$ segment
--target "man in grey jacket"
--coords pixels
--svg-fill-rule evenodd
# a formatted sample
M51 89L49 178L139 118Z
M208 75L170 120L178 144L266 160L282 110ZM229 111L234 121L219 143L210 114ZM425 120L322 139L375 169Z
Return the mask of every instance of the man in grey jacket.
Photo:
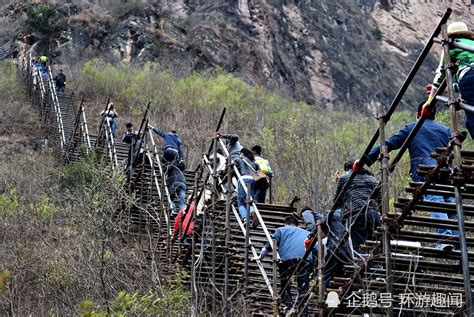
M232 159L234 159L240 156L240 152L243 147L240 143L239 140L239 136L234 134L221 134L220 132L216 132L217 136L227 140L227 145L226 147Z

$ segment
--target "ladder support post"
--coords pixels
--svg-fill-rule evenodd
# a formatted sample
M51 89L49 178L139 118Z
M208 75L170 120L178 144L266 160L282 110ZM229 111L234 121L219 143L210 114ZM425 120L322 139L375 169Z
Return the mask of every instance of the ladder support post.
M464 211L460 189L459 190L460 185L458 182L454 185L456 209L458 220L459 238L460 244L462 271L463 271L464 285L466 300L466 310L467 316L474 316L474 312L472 290L470 279L471 276L469 266L468 251L465 227L464 218ZM461 147L460 143L453 139L453 152L452 169L455 174L460 172L462 167ZM447 67L445 71L446 73L446 78L448 94L448 100L459 100L458 93L454 88L454 76L451 68ZM457 137L458 133L458 127L456 103L451 103L449 107L450 122L450 126L453 138ZM449 54L449 45L446 41L443 45L443 52L445 65L451 65L451 58ZM442 31L442 35L444 39L448 39L447 27L443 24Z
M380 103L379 114L379 127L381 156L382 156L381 162L382 182L381 180L382 204L382 220L387 219L389 211L389 188L388 183L389 179L388 156L388 148L385 139L385 115L384 106ZM386 276L386 292L392 295L393 287L392 267L391 260L391 243L390 234L388 226L384 225L383 238L383 251L385 256ZM393 317L393 306L388 307L386 312L388 317Z

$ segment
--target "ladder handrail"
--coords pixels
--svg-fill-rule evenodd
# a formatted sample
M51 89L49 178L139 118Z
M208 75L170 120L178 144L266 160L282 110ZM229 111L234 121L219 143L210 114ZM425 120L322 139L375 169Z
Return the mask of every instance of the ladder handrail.
M172 203L170 196L169 191L166 185L166 179L164 174L160 157L158 154L158 152L156 144L154 140L153 133L151 129L148 129L151 145L152 145L154 154L155 154L155 159L157 163L162 180L164 189L165 189L165 194L168 204L169 208L171 208L171 201Z
M162 186L160 186L160 184L157 173L156 172L155 166L155 161L153 158L153 154L148 145L148 143L143 140L144 142L144 146L146 155L148 159L150 165L153 182L157 190L162 209L163 213L164 214L167 227L170 226L171 221L170 220L166 211L165 213L166 207L163 199L162 190ZM147 136L145 132L144 137Z
M81 128L85 144L86 144L86 152L88 153L91 148L91 144L90 139L87 122L85 113L83 105L80 106L81 110L82 117L81 124Z
M48 76L48 83L53 107L56 113L56 118L59 132L61 149L63 151L66 144L66 142L63 123L61 110L59 104L55 88L54 87L52 76L51 67L47 66Z
M110 160L112 164L112 170L116 170L114 168L119 166L117 157L116 152L114 140L114 136L113 136L109 120L105 120L105 124L106 130L105 128L106 133L105 134L107 145L108 152Z
M268 230L258 209L254 201L252 199L251 205L258 218L260 226L261 226L265 234L267 241L270 245L274 244L272 242L272 238ZM233 170L238 180L243 187L246 193L248 193L248 189L242 178L242 177L236 166L233 165ZM219 138L219 145L220 145L225 157L228 158L230 157L229 153L226 147L221 138ZM272 251L276 252L278 251L274 250Z
M256 259L257 264L260 270L271 295L273 298L273 290L272 285L260 259ZM245 227L235 206L232 203L232 211L237 220L240 228L245 236L246 234ZM203 155L204 164L208 169L211 176L213 172L211 165L212 165L206 155ZM258 257L258 254L250 238L249 240L249 246L251 247L251 251L254 257ZM221 189L223 192L227 190L222 183L222 179L220 177L218 178L220 185Z

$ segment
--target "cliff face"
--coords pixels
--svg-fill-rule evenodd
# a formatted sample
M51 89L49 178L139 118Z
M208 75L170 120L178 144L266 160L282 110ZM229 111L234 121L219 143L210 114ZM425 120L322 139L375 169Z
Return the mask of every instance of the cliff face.
M226 1L159 0L155 1L139 1L102 7L92 4L62 4L56 6L58 19L64 22L64 28L36 45L37 52L48 49L54 60L62 64L98 57L113 63L128 63L137 64L152 60L183 75L193 70L206 71L217 67L242 78L250 84L261 84L284 95L325 107L354 108L373 113L379 103L389 104L448 3L454 10L452 19L470 21L469 7L462 1L438 1L434 4L420 1L332 0L248 0ZM39 39L34 31L17 22L25 19L26 4L17 4L4 8L0 23L7 26L9 20L16 22L15 32L24 31L20 40L22 49L26 50ZM422 86L430 81L435 67L435 59L431 57L415 80L419 88L410 90L404 104L411 105L423 96Z

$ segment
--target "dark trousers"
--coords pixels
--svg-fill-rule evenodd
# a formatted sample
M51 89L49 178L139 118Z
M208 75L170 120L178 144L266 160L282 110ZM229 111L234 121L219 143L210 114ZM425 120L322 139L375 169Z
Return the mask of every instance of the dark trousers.
M345 220L346 225L350 228L350 237L352 241L352 246L354 250L359 253L363 253L359 246L364 243L368 238L372 238L375 228L381 225L381 216L378 210L370 209L363 213L356 218L351 216Z
M59 92L64 93L65 91L65 86L63 85L59 86L58 84L56 87L56 91Z
M343 268L345 264L351 263L349 244L347 242L347 236L345 241L341 242L346 232L345 227L342 222L342 210L337 208L327 220L330 232L326 233L328 238L326 247L327 247L326 263L324 273L324 284L326 288L330 286L330 282L335 275L340 277L344 276Z
M296 276L297 278L297 289L298 293L295 301L293 301L291 279L292 274L296 269L300 260L301 259L290 259L280 263L278 267L280 276L281 294L282 301L289 310L294 306L300 310L302 310L302 314L298 316L307 316L308 312L308 309L304 307L307 300L310 294L309 289L310 280L309 278L313 265L309 262L304 262L300 264L299 271Z
M461 91L461 96L468 105L474 106L474 70L472 69L466 73L462 78L459 83L460 93ZM466 117L466 127L468 131L472 138L474 138L474 113L468 112L470 111L465 111Z
M257 203L265 203L266 197L267 189L256 188L256 193L255 198Z

